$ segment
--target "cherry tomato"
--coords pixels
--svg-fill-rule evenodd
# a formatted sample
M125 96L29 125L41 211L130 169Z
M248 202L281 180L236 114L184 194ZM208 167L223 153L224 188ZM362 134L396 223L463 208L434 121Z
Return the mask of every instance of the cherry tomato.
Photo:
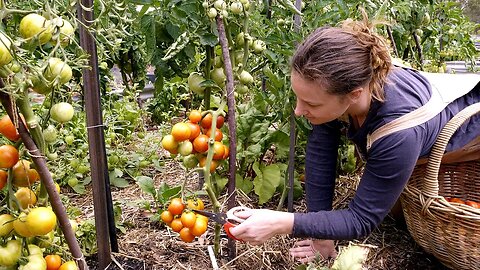
M198 124L194 123L187 123L190 129L190 135L189 140L192 141L197 137L199 136L201 132L200 127Z
M197 200L192 199L188 199L187 202L187 207L188 209L197 210L203 210L204 208L204 202L199 198L195 199Z
M225 150L224 148L224 154L223 159L227 159L229 156L229 147L226 145L224 145Z
M171 134L177 142L181 142L190 138L191 132L190 127L187 123L181 122L180 123L176 123L172 128Z
M218 130L219 129L222 128L224 124L225 120L224 116L220 115L217 118L216 126Z
M213 173L215 171L219 164L216 160L212 160L210 166L210 173ZM207 157L206 156L202 156L199 160L199 166L201 167L205 167L206 165L206 161Z
M14 195L17 199L22 209L27 209L28 207L32 207L36 204L37 200L37 198L35 194L32 190L27 187L21 187L16 191Z
M19 158L19 152L14 146L6 144L8 145L4 145L0 146L0 168L10 168L12 167L18 162Z
M189 228L185 227L181 229L179 233L180 233L180 237L184 242L191 243L195 238L195 237L191 232Z
M196 217L195 213L193 212L183 212L180 219L181 219L182 224L184 227L191 228L195 225Z
M26 160L19 160L12 169L13 176L13 180L12 182L14 186L19 187L27 187L32 185L32 184L40 179L38 172L34 169L30 169L30 162Z
M12 215L8 214L3 214L1 215L0 216L0 237L4 237L8 235L12 232L13 228L13 222L15 219Z
M194 149L199 153L203 153L207 151L208 149L208 144L209 138L207 135L201 134L196 138L194 139L193 144Z
M480 203L475 202L475 201L468 200L464 203L467 205L475 208L480 209Z
M170 133L162 138L162 146L163 148L171 153L177 152L178 143L175 139Z
M218 142L220 141L215 141L213 147L214 154L213 155L213 159L215 160L219 160L223 159L224 154L225 152L225 148L223 144L224 143Z
M168 211L169 211L174 215L180 215L183 211L185 207L185 206L182 201L181 198L173 198L170 203L168 207Z
M187 156L191 154L193 150L193 143L188 140L184 140L186 141L180 142L178 147L177 149L179 154L181 154L183 156Z
M208 227L208 222L201 218L197 218L194 225L190 230L193 236L200 236L205 233Z
M192 110L189 115L189 119L191 123L196 123L200 122L200 121L202 117L201 112L198 110Z
M215 135L214 137L215 141L219 141L218 142L222 141L223 137L223 135L222 131L217 128L215 131ZM209 129L206 134L210 139L211 136L211 129Z
M170 228L171 227L173 231L178 232L180 232L183 227L183 225L180 218L175 218L175 220L174 218L170 224Z
M211 113L209 113L205 115L201 121L200 124L204 129L210 129L212 124L213 117Z
M8 139L12 141L16 141L20 139L20 136L16 128L8 115L4 115L0 120L0 133L6 137Z
M167 224L169 224L173 221L174 217L172 213L170 211L166 210L164 210L161 214L161 220Z
M0 170L0 190L1 190L5 187L7 182L8 174L5 170Z
M47 270L57 270L61 267L62 263L62 261L61 256L55 254L51 254L44 257L47 265Z

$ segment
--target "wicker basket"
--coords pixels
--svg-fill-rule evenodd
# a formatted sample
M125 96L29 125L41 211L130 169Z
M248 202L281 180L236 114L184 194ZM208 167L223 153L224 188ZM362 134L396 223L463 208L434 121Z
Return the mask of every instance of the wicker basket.
M401 196L401 202L408 229L415 241L427 252L432 254L448 267L455 269L480 269L480 210L469 206L455 203L450 203L443 197L459 198L463 200L469 200L480 202L480 160L447 164L441 164L442 157L448 142L458 127L474 114L480 112L480 102L466 108L449 121L440 134L433 147L427 163L416 167L413 172L408 184Z

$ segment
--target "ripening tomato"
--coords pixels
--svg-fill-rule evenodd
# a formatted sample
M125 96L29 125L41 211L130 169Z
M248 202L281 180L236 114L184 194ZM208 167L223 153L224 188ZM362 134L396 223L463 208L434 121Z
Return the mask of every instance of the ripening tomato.
M18 162L19 158L19 152L14 146L6 144L8 145L4 145L0 146L0 168L10 168L12 167Z
M219 160L223 159L225 148L222 142L216 141L215 140L213 147L213 153L214 151L213 158L215 160Z
M195 224L196 218L196 216L194 212L185 212L187 211L183 212L180 218L181 221L183 226L188 228L192 228Z
M169 224L173 221L174 217L172 213L170 211L166 210L164 210L161 214L161 219L164 223Z
M199 198L195 199L197 200L192 199L188 199L187 202L187 207L188 209L197 210L203 210L204 208L204 202Z
M178 143L175 139L171 134L165 135L162 139L161 143L163 148L171 153L176 153L177 151Z
M7 182L8 174L5 170L0 170L0 190L1 190L5 187Z
M190 116L188 116L191 123L196 123L200 122L200 121L202 117L201 112L198 110L192 110L189 115Z
M38 41L40 45L46 44L52 37L53 28L49 20L42 16L34 13L31 13L22 18L20 22L19 29L20 34L23 38L28 39L32 38L38 34Z
M212 160L210 166L210 173L213 173L215 171L219 164L216 160ZM207 157L206 156L202 156L199 160L199 166L201 167L205 167L206 165L206 161Z
M172 127L171 134L177 142L181 142L190 138L191 132L190 128L188 124L183 122L179 122L181 123L177 123Z
M468 200L464 203L467 205L475 208L480 209L480 203L475 202L475 201Z
M183 227L183 225L180 218L175 218L175 220L174 218L170 224L170 228L171 227L173 231L178 232L180 232Z
M44 257L47 265L47 269L45 270L57 270L61 267L62 263L62 261L61 256L60 256L56 254L51 254Z
M28 229L33 235L38 236L47 234L55 228L57 220L55 213L50 208L44 207L38 207L31 210L26 217L26 221Z
M209 113L205 115L201 121L200 124L204 129L210 129L212 124L213 117L211 113Z
M225 119L224 116L220 115L217 118L216 126L218 130L219 129L222 128L224 124Z
M189 140L192 141L197 137L199 136L201 132L200 127L199 125L195 123L189 123L191 122L187 123L190 129L190 135Z
M23 212L21 212L19 216L13 222L13 227L16 234L23 237L31 237L36 236L31 232L30 232L26 222L27 214L26 214Z
M1 32L0 33L0 67L10 63L11 62L13 58L10 49L11 51L11 40L5 33Z
M199 153L203 153L207 151L209 146L208 145L209 138L207 135L201 134L196 138L194 139L193 144L193 148Z
M190 230L193 236L200 236L206 232L208 225L207 221L201 218L197 218L194 225Z
M0 133L6 137L8 139L12 141L17 141L21 138L16 128L8 115L4 115L0 120Z
M8 214L4 214L0 215L0 237L4 237L10 234L13 230L13 222L15 219L12 215Z
M170 203L168 207L168 211L169 211L174 215L180 215L183 211L185 207L184 203L183 203L181 198L173 198L170 202Z
M184 157L183 161L183 165L187 168L190 169L195 167L198 163L198 161L195 155L194 154L190 154L190 155Z
M57 269L60 270L77 270L79 269L76 263L74 262L76 261L68 261L64 263Z
M19 187L27 187L32 185L32 184L40 179L40 177L38 173L35 169L30 168L31 163L29 161L25 160L19 160L13 167L12 171L13 175L13 180L12 182L14 186Z
M224 148L224 154L223 159L227 159L229 156L229 147L226 145L224 145L225 150Z
M35 205L37 201L37 197L33 191L27 187L21 187L16 191L14 195L17 199L22 209L26 209Z
M215 128L215 135L214 137L215 141L219 141L218 142L222 141L223 137L223 135L222 131L217 128L216 130ZM210 139L211 136L211 129L209 129L206 134Z
M177 149L179 154L181 154L183 156L187 156L191 154L193 150L193 143L188 140L184 140L186 141L180 142L178 147Z
M181 229L179 233L180 233L180 237L184 242L191 243L195 238L195 237L191 232L189 228L185 227Z

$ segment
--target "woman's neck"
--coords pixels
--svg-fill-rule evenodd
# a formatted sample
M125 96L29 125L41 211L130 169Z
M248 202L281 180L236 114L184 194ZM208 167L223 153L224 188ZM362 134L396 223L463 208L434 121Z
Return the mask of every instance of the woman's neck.
M351 119L353 119L353 123L357 129L358 128L361 127L366 119L367 116L370 108L371 100L371 94L369 90L368 92L368 88L364 88L360 96L355 103L351 104L347 111L347 112Z

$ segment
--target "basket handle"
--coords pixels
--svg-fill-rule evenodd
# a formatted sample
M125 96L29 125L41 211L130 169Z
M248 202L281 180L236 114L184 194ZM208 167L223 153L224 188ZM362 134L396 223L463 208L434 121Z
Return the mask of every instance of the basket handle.
M453 117L444 127L441 131L436 140L432 148L427 164L425 171L425 176L423 186L423 193L430 197L437 197L439 189L438 182L438 174L441 162L447 145L449 141L452 136L461 125L472 116L479 112L480 112L480 101L467 107L462 110Z

